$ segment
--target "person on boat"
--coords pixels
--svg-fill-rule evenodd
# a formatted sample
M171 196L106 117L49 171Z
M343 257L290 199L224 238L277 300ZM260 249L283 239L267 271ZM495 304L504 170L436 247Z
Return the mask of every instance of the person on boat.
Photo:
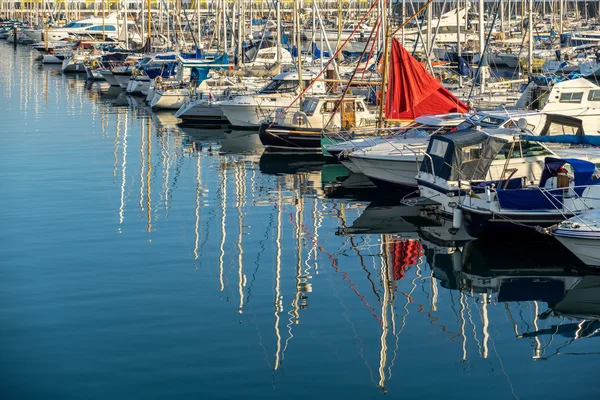
M467 109L468 113L473 114L477 112L472 101L468 101L467 104Z

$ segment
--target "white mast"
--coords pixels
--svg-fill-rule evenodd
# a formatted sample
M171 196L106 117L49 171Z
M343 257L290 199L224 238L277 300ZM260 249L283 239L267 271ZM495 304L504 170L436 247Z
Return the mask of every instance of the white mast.
M532 76L533 70L533 0L529 0L528 7L528 38L529 42L528 47L528 74Z
M281 19L281 1L277 0L275 4L276 4L276 15L277 29L276 27L277 32L276 55L276 60L279 65L281 64L281 44L282 40Z
M484 8L484 0L479 0L479 56L480 54L479 69L480 87L482 94L485 90L485 77L487 68L487 64L485 58L484 52L485 48L485 41Z
M244 23L244 17L242 13L242 8L243 0L237 0L237 26L238 30L237 43L237 66L241 68L242 60L242 43L243 31L242 26Z

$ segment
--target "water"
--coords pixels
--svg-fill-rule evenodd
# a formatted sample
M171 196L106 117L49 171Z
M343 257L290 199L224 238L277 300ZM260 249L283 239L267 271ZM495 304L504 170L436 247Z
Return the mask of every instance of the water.
M555 244L531 242L527 248L515 240L495 244L457 241L442 223L425 219L409 208L370 202L381 195L371 190L352 190L333 182L345 171L316 157L302 159L264 155L256 134L180 129L170 113L153 114L139 101L100 84L87 85L83 76L63 76L56 67L37 65L35 51L0 43L0 113L1 223L0 240L0 386L3 399L244 398L259 399L339 398L376 399L386 394L406 398L485 398L493 399L582 398L598 395L599 325L589 315L597 314L600 296L597 277L574 269L576 262Z

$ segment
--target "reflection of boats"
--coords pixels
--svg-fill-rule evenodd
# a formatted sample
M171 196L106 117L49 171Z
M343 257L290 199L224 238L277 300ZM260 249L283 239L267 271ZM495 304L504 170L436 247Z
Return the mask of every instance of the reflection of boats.
M341 229L340 234L372 233L387 234L400 234L407 237L421 237L430 242L452 246L456 246L472 239L462 228L457 231L452 229L452 222L434 215L420 208L394 204L392 205L371 203L355 221L350 227Z
M597 335L600 327L597 320L600 315L600 276L579 271L577 261L564 249L556 248L555 242L549 238L532 237L526 252L519 246L509 246L505 242L473 240L464 246L462 252L462 261L457 258L456 254L446 255L440 252L433 254L436 258L434 263L426 251L428 261L435 269L434 276L441 281L441 286L461 291L461 317L466 303L467 296L475 296L481 304L484 339L482 357L488 357L487 340L490 321L487 312L488 305L503 303L508 320L514 325L515 336L520 339L530 338L532 342L534 359L542 359L565 353L565 347L577 339ZM532 302L526 308L533 308L533 322L527 322L522 319L522 307L525 302ZM559 324L543 327L539 322L553 317L564 318ZM543 344L537 337L548 334L554 339ZM573 338L566 343L560 343L555 340L557 335ZM525 327L518 323L513 311L516 307ZM540 309L539 301L547 303L549 309L544 312ZM554 251L548 251L549 246L553 246Z
M187 135L194 141L203 143L204 142L220 142L224 140L226 135L223 130L209 129L195 128L183 125L178 125L179 129Z
M267 174L294 174L304 172L310 172L321 171L327 160L322 154L296 154L292 155L283 153L278 153L264 152L260 158L259 167L261 172Z
M234 130L229 132L225 132L225 137L220 150L225 153L242 154L260 154L264 149L260 141L256 132L238 131Z

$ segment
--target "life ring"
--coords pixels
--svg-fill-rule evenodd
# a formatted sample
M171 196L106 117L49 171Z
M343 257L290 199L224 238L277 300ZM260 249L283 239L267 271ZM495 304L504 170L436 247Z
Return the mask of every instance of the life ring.
M307 120L307 115L305 112L301 111L297 111L293 116L292 121L294 125L300 125L298 126L306 125L308 121Z
M506 54L512 54L512 49L508 47L507 47L505 51Z

